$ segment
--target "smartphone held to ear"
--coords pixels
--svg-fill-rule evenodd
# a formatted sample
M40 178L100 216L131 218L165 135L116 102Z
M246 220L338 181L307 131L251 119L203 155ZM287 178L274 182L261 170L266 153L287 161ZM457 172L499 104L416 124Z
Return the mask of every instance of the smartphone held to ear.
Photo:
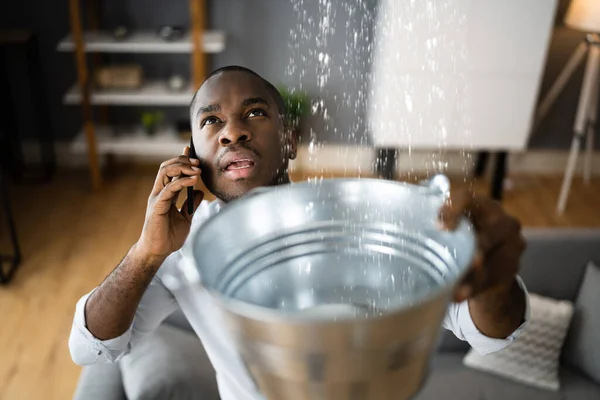
M194 187L193 186L187 188L187 211L189 215L192 215L194 211ZM197 158L197 157L193 141L193 138L191 138L189 147L190 149L190 158Z

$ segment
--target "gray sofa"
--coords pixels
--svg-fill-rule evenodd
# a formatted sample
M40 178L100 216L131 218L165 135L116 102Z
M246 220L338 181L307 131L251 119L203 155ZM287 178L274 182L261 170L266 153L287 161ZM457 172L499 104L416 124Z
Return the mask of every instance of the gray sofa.
M199 341L193 334L183 316L177 313L172 316L150 337L130 355L117 364L84 367L74 396L75 400L114 399L218 399L218 392L214 377L214 372ZM421 400L455 399L468 400L525 399L529 400L544 399L579 400L600 399L600 383L593 380L563 359L560 368L561 388L559 392L545 391L464 367L461 361L470 347L457 339L449 332L444 332L438 351L433 360L428 380L416 399ZM527 230L525 234L528 244L520 273L530 292L557 299L576 300L586 265L591 259L600 265L600 229L549 229L545 230ZM566 345L563 349L563 356L568 349Z

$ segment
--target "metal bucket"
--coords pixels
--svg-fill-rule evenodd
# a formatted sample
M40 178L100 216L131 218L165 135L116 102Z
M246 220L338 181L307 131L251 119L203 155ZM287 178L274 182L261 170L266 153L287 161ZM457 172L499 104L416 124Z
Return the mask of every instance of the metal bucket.
M423 186L369 179L335 179L281 186L230 203L192 237L191 256L200 274L202 285L210 291L224 312L241 357L262 393L269 399L394 400L407 399L416 394L426 378L430 357L434 350L453 287L463 275L474 254L475 243L470 224L465 219L455 232L440 231L436 216L450 188L445 176L439 176Z

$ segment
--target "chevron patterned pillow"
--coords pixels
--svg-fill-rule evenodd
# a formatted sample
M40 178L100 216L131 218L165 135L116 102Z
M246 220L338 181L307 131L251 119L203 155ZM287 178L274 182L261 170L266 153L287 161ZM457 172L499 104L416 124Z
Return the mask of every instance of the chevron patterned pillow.
M463 361L467 367L491 373L519 382L543 389L555 391L559 391L560 385L558 375L561 350L572 318L574 307L570 301L560 301L530 293L530 318L520 336L509 346L499 351L483 356L479 354L472 349L468 352Z

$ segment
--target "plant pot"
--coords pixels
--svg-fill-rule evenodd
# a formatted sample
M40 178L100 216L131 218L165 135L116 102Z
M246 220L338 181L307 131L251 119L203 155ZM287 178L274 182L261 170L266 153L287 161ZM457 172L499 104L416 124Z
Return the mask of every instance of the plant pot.
M157 126L156 125L153 125L149 126L144 126L144 130L147 135L149 136L153 136L155 135L157 130Z

